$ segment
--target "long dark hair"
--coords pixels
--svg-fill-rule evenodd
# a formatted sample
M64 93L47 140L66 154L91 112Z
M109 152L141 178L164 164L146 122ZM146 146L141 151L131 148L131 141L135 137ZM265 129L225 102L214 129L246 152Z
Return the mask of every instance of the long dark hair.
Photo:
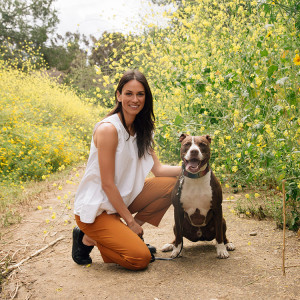
M150 152L153 148L153 137L154 125L155 117L153 111L153 97L148 83L144 75L140 71L136 70L130 70L125 72L120 80L115 93L115 99L116 105L112 111L108 114L109 116L120 112L122 118L122 122L124 127L130 136L129 130L126 125L124 116L122 108L122 103L118 101L117 96L117 91L122 95L122 90L125 84L132 80L136 80L140 82L144 87L145 91L145 103L143 108L137 115L133 123L134 127L137 137L138 157L140 158L144 156L145 152Z

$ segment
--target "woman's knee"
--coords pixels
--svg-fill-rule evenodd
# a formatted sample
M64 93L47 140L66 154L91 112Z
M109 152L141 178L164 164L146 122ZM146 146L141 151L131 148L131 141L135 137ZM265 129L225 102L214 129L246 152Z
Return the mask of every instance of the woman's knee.
M130 265L130 269L135 270L142 270L146 268L149 264L151 260L151 254L147 247L147 251L144 251L137 254L133 256L128 256L125 258L126 260Z
M99 249L101 253L104 263L116 263L128 269L133 270L140 270L144 269L149 265L151 258L151 253L146 245L139 246L141 245L136 245L136 247L130 249L119 251L113 250L99 245Z

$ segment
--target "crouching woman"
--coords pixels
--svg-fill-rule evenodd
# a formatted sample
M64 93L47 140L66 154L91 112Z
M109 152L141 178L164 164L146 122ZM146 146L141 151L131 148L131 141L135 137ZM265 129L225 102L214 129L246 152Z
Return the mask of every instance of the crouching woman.
M145 269L151 261L151 252L155 253L155 248L142 242L143 230L142 225L146 222L158 227L161 220L171 203L170 196L181 168L177 166L161 165L153 149L153 139L154 121L152 92L144 75L138 71L127 71L120 80L115 93L116 106L108 116L96 124L93 133L89 157L84 175L76 193L74 207L75 217L78 227L74 227L73 234L72 259L79 264L88 264L92 262L90 254L94 246L98 248L105 263L115 263L131 270L138 270ZM151 170L154 177L146 178Z

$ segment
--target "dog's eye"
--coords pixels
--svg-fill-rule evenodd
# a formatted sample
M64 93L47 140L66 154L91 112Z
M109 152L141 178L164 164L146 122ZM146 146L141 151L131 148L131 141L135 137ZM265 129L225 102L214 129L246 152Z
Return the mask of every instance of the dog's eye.
M191 146L191 142L188 142L183 145L186 147L190 147Z

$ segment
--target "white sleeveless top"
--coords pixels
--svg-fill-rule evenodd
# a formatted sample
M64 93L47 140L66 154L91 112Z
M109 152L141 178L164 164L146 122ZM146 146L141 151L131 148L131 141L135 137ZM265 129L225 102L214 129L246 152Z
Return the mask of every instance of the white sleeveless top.
M115 164L115 176L114 181L127 208L142 190L144 185L145 178L151 170L154 164L152 156L147 153L140 160L138 157L138 152L136 136L129 136L117 114L114 114L97 123L93 132L93 134L100 124L106 122L113 124L117 130L118 136L118 143L116 151ZM79 216L81 221L85 223L93 223L96 217L105 211L109 214L116 213L116 211L110 202L102 189L99 165L98 160L98 151L94 144L93 136L92 138L90 152L86 168L85 173L76 192L74 206L74 213Z

